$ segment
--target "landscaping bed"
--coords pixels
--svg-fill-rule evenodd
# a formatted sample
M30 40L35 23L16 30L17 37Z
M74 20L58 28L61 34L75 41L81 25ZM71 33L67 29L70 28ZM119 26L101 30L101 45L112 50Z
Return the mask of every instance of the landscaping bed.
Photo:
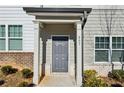
M30 72L26 70L27 71L26 74L23 72L21 72L23 71L17 68L15 68L11 66L0 66L0 80L1 82L0 87L19 87L28 86L32 84L32 78L33 74L32 76L33 72L30 71ZM23 77L26 76L27 76L27 78ZM22 83L25 82L27 83Z
M109 72L107 77L99 76L98 75L96 71L94 70L88 70L84 71L84 79L83 86L86 87L124 87L124 71L120 69L118 70L114 70L110 72Z
M119 81L108 77L99 77L106 82L107 82L108 86L111 87L124 87L124 81L122 82Z

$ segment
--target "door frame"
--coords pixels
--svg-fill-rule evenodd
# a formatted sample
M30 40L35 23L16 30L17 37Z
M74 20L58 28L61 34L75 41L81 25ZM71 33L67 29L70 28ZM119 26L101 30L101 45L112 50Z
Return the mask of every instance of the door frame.
M70 65L69 67L70 63L70 35L51 35L52 45L51 43L52 47L51 45L51 52L52 50L51 55L52 55L51 58L52 62L51 60L50 71L52 74L68 74L70 71ZM68 71L66 72L53 72L52 69L53 57L53 42L52 38L56 36L59 36L68 37Z

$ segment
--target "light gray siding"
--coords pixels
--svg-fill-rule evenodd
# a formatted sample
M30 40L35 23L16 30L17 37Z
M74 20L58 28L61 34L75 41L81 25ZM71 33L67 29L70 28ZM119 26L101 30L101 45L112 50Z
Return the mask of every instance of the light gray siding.
M34 25L33 21L35 18L34 16L28 15L26 13L23 9L22 7L0 7L0 24L3 24L7 25L12 24L10 25L16 24L18 25L19 24L23 26L23 52L33 52L34 50Z
M108 62L104 63L106 62L100 63L95 63L95 36L107 36L108 34L108 32L106 28L105 17L104 11L101 9L92 9L91 13L89 15L83 31L84 35L83 34L83 38L84 36L83 41L84 39L83 44L83 57L84 67L85 71L87 69L93 69L97 70L98 73L102 75L107 75L108 71L111 71L112 68L111 63ZM123 23L124 17L124 10L120 9L121 10L117 9L119 10L113 10L117 12L116 13L113 18L113 20L115 20L114 24L112 28L112 31L111 36L123 36L124 38L124 28L122 29L120 28L120 24L121 24L123 28L124 22ZM120 63L116 64L115 62L115 68L121 68L121 67ZM109 10L106 10L110 12L111 12L110 8ZM109 17L111 16L110 14Z

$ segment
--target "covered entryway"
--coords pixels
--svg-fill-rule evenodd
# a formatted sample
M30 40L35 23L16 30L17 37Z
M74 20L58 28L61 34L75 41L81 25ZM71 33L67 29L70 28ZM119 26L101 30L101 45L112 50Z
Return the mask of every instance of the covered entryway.
M53 36L52 39L52 72L68 72L68 37L66 36Z
M46 81L52 82L53 86L55 86L58 82L60 85L57 85L58 86L62 86L61 85L61 84L58 80L63 81L64 85L65 86L69 84L69 86L71 86L70 84L78 86L81 86L82 84L83 61L83 52L82 48L83 42L82 43L83 27L85 22L88 14L91 10L90 8L39 8L29 7L25 7L24 10L26 10L27 13L36 17L36 20L32 20L34 21L35 42L34 57L34 72L33 83L42 85L43 84L51 84L49 83L43 83ZM69 79L69 82L67 84L66 79L68 82L68 79ZM68 78L73 78L71 79Z

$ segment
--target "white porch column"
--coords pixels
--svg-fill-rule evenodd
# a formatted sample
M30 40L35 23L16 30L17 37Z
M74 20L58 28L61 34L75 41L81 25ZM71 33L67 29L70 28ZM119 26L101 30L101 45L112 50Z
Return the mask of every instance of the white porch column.
M82 22L80 21L76 23L76 31L77 29L76 34L76 78L77 86L81 86L82 84L82 27L81 26Z
M40 34L39 29L39 22L35 21L34 24L35 26L34 31L35 29L34 34L34 57L33 70L34 73L33 78L33 82L34 84L38 84L39 83L40 75L39 67L40 65L40 56L39 58L40 54L40 39L39 34L40 36L39 32Z

